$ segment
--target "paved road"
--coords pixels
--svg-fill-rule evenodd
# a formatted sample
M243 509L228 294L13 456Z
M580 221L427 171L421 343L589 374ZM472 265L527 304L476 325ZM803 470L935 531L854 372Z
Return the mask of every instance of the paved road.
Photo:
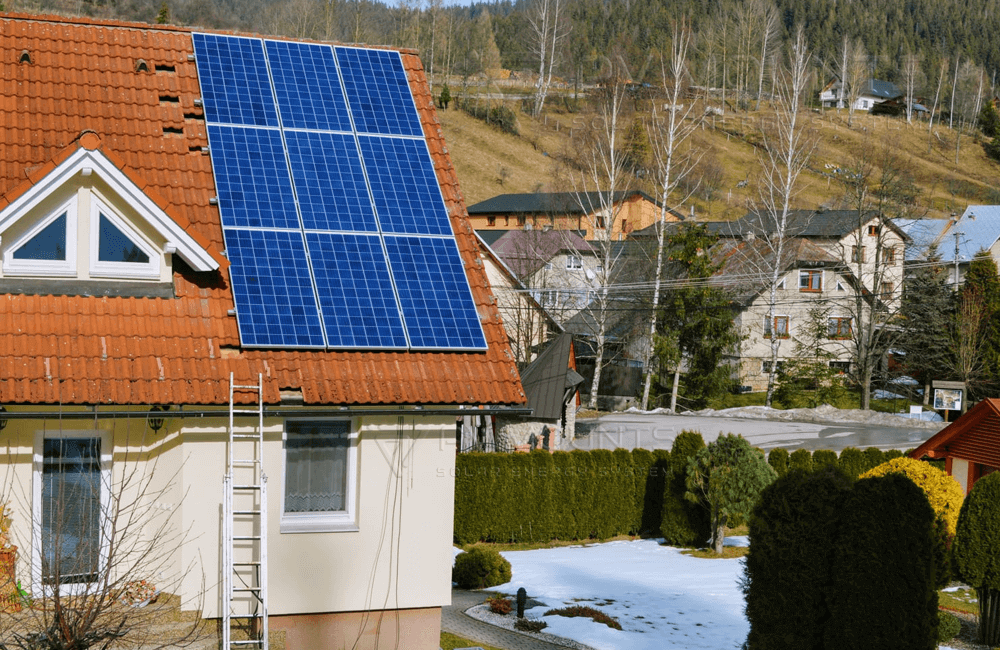
M505 650L566 650L565 646L556 645L474 619L464 614L465 610L483 602L487 594L479 592L452 589L452 606L443 607L441 628L445 631L473 641Z
M669 449L676 435L683 430L700 431L707 443L713 440L721 433L742 434L752 445L765 449L782 446L790 450L801 448L810 450L827 449L838 451L850 446L859 448L874 447L905 450L916 447L934 434L936 429L913 427L892 427L863 423L822 423L775 421L754 419L635 413L613 413L599 418L577 420L577 436L574 449L605 449L624 448Z

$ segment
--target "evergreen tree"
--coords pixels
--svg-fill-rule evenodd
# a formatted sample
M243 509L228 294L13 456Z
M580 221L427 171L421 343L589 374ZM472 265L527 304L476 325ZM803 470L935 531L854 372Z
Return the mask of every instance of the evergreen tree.
M928 403L932 379L949 379L946 374L952 363L951 329L953 308L953 293L948 283L948 271L940 262L940 257L935 250L931 250L928 259L929 265L919 268L905 278L901 310L902 320L906 335L900 340L900 346L906 354L905 367L908 374L924 383L924 404Z
M987 251L981 251L976 254L965 276L960 298L975 302L981 310L982 336L981 353L981 379L968 387L974 399L995 395L1000 385L1000 280L996 264Z
M767 462L762 451L754 448L741 436L728 434L721 436L698 452L688 465L685 497L690 501L702 504L708 508L712 532L712 547L718 555L722 553L725 529L729 525L738 526L745 522L756 505L760 493L777 478L776 472Z
M997 548L1000 543L1000 473L993 473L978 480L966 498L959 515L956 538L954 545L954 556L962 579L977 590L980 607L980 640L992 647L1000 643L1000 557L997 553Z
M673 369L676 389L682 363L686 362L687 370L683 384L684 396L692 407L703 407L709 398L726 391L731 385L731 369L724 361L724 357L741 339L734 322L734 306L724 290L706 281L719 269L708 251L718 238L709 234L705 225L683 226L669 238L669 262L675 266L675 276L684 280L673 289L665 292L661 302L663 313L658 326L660 342L658 346L661 368Z
M649 139L641 117L635 117L631 123L625 136L624 167L637 176L646 175L650 161L651 150Z

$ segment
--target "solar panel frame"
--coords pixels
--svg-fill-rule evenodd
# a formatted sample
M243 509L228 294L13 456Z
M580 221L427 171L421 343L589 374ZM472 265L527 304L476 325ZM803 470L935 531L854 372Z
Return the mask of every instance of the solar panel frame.
M208 124L207 128L212 152L212 163L223 227L294 228L301 227L295 203L295 196L285 154L285 148L279 129L270 129Z
M344 85L346 99L358 133L423 137L422 127L399 51L337 46L334 51ZM377 79L378 83L370 83L373 78ZM373 75L376 70L381 76Z
M304 227L308 230L328 230L378 233L378 226L355 137L351 134L286 130L285 135L292 177Z
M192 37L197 60L205 65L199 65L198 72L206 123L278 127L277 109L266 64L262 39L194 33Z
M223 232L230 261L230 272L241 344L246 347L327 348L311 273L307 266L304 239L301 231L256 229L225 228Z
M343 88L336 65L332 46L288 41L265 40L265 49L270 67L282 125L286 129L305 129L331 131L353 132Z
M360 349L408 349L408 342L381 239L377 234L331 233L307 232L306 238L320 300L329 347Z
M384 233L432 235L453 235L451 224L426 142L420 139L359 135L358 140L381 229Z
M393 276L403 313L403 321L406 327L411 349L438 350L487 350L486 339L457 244L453 238L385 235L384 239Z

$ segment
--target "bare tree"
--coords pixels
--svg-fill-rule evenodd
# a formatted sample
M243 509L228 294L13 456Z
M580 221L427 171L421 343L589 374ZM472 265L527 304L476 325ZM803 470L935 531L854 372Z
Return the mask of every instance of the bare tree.
M168 596L192 577L195 566L178 567L179 550L188 538L176 515L162 509L160 504L176 502L175 478L156 471L164 442L143 425L142 433L133 433L131 423L125 435L125 444L102 450L100 437L82 437L69 432L65 436L46 438L39 524L32 543L22 543L22 548L35 548L40 560L32 562L32 605L16 617L5 615L0 631L0 648L7 650L85 650L89 648L132 647L147 649L183 647L205 636L204 625L199 619L173 633L164 631L160 625L178 605L176 597ZM20 512L32 512L32 496L24 485L9 483ZM201 611L205 577L197 601L182 604Z
M761 100L763 93L763 87L767 62L772 58L774 49L780 36L780 23L777 9L772 3L761 0L756 0L754 4L758 7L760 25L758 79L757 102L754 110L759 110Z
M847 62L847 78L842 81L846 94L848 101L848 127L852 126L854 113L861 95L867 87L868 73L868 57L864 47L860 42L855 42L851 44Z
M527 14L527 19L532 29L531 33L533 50L539 57L539 71L532 113L537 118L541 113L552 82L553 71L557 63L560 43L570 32L571 26L565 18L565 0L534 0Z
M928 129L928 153L931 153L933 140L932 141L934 119L936 115L941 92L946 73L949 65L947 58L943 58L940 62L939 67L939 72L937 85L934 102L931 112Z
M921 55L908 52L903 58L903 77L905 90L906 114L906 119L908 124L912 122L913 107L915 100L915 92L921 73Z
M789 217L796 194L799 176L809 163L818 141L815 136L806 126L801 114L808 78L811 56L806 47L804 30L801 25L797 29L786 63L775 75L776 113L772 129L764 129L764 146L759 148L762 182L759 190L762 213L772 222L773 228L763 228L762 233L773 256L773 265L768 270L768 314L772 324L777 313L779 284L782 277L786 240L789 235ZM771 336L771 359L765 405L770 406L773 398L781 337Z
M597 408L600 381L608 335L609 318L613 315L612 277L619 250L612 238L623 205L616 195L626 176L625 151L622 140L625 124L626 75L623 69L613 63L608 79L596 97L597 109L587 128L582 130L577 138L579 170L572 172L571 179L581 211L587 217L600 264L595 274L594 296L586 311L593 323L592 333L595 349L595 366L590 395L590 408Z
M846 203L856 212L856 227L841 256L852 261L848 266L854 278L854 289L841 306L851 317L850 336L841 341L853 357L854 374L861 391L861 409L869 409L873 378L883 369L887 352L902 336L902 329L894 324L899 318L902 306L902 244L892 224L892 218L920 216L915 206L912 184L907 172L908 166L889 140L865 143L858 149L843 176Z
M643 410L647 409L652 380L656 330L663 272L666 235L666 225L672 196L678 206L686 200L693 188L684 197L674 197L675 191L697 164L699 157L692 149L681 150L689 137L697 128L700 122L691 120L692 106L682 104L689 80L688 51L691 40L691 32L686 20L674 25L668 60L662 64L662 78L667 98L663 116L658 116L654 106L652 136L654 156L656 162L658 195L661 205L656 227L656 260L654 270L654 289L648 339L644 357L645 376L641 405Z
M969 386L979 383L986 365L985 353L986 329L988 310L984 300L977 290L964 290L959 293L954 326L952 330L953 335L952 347L954 351L955 376Z

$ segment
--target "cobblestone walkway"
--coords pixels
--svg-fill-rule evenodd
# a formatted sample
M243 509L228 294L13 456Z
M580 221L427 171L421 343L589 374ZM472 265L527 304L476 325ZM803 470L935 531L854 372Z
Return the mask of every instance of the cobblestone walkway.
M508 630L472 618L463 613L466 609L483 602L486 596L483 592L468 591L453 589L451 606L442 608L442 630L482 644L490 645L503 650L567 650L567 648L533 638L523 634Z

